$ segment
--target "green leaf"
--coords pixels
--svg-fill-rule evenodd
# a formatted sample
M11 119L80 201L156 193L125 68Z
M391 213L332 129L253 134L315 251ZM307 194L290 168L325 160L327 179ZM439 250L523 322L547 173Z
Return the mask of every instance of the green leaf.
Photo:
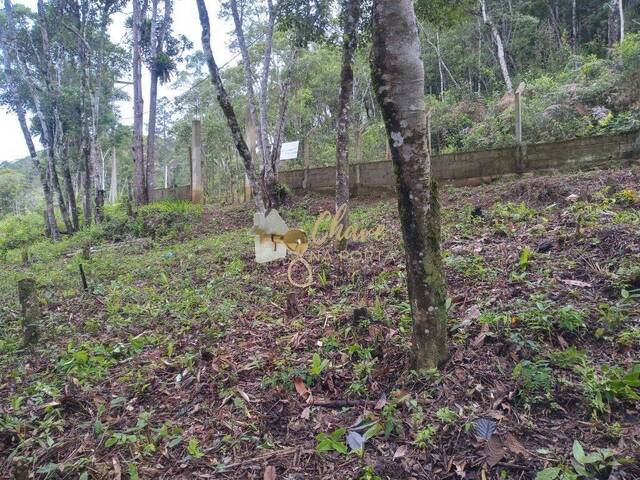
M88 353L83 350L82 350L75 352L73 355L74 360L79 363L85 363L88 361L89 357Z
M586 458L584 450L582 446L578 440L575 440L573 444L572 452L575 459L577 461L582 464Z
M579 464L575 464L575 462L573 466L576 473L582 476L589 477L589 473L585 468L585 467Z
M128 466L128 471L130 478L130 480L139 480L139 476L137 466L133 463L129 463Z
M37 469L36 473L40 473L49 474L56 472L60 469L59 468L58 464L54 463L49 463Z
M383 431L383 427L378 423L376 423L365 432L363 436L366 440L368 440L379 434L379 433Z
M559 467L551 467L543 470L537 473L535 480L555 480L561 472L561 468Z
M182 442L182 437L180 436L176 436L168 443L168 447L171 448L173 448Z

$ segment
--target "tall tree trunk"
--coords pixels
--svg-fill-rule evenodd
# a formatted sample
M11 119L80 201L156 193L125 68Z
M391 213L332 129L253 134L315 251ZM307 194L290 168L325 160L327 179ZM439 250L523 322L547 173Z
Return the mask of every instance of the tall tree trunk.
M150 69L149 112L148 123L147 144L145 168L146 186L148 192L152 191L155 187L155 143L156 127L157 107L158 81L159 73L157 68L157 64L160 40L158 38L158 6L159 0L151 0L151 8L150 55L151 64Z
M574 53L577 51L578 41L577 18L577 11L576 0L572 0L572 23L571 27L572 31L572 50Z
M84 225L87 226L91 225L92 221L92 213L93 209L92 200L91 175L91 162L90 158L91 152L91 148L87 140L87 135L83 135L83 138L81 142L81 148L82 166L84 170L84 174L82 176L82 182L84 195L83 198L83 211Z
M268 10L268 17L267 30L265 38L265 46L262 65L262 72L260 81L259 124L259 129L261 136L260 142L262 162L261 166L264 186L267 195L269 195L269 187L270 177L275 173L270 170L270 151L267 133L268 132L267 109L268 83L270 69L275 15L273 7L272 0L267 0Z
M75 230L78 230L80 227L77 208L75 190L74 186L70 167L68 161L64 161L62 166L63 170L63 175L67 197L69 204L69 209L71 217L72 222ZM65 147L65 153L62 154L67 158L67 150Z
M608 46L613 47L615 43L619 42L622 35L622 25L620 13L620 0L609 0L608 30Z
M225 116L236 146L238 152L242 159L247 177L253 193L258 212L263 213L266 211L263 199L263 193L261 188L257 181L253 167L251 155L238 124L236 116L223 84L211 49L210 38L210 24L208 14L204 0L196 0L202 31L202 45L212 82L216 90L218 102Z
M132 60L134 93L134 118L133 141L132 147L135 170L134 179L135 201L137 205L142 205L148 203L148 193L146 177L143 147L143 108L142 85L141 45L142 25L142 18L143 14L141 6L140 0L133 0L133 56Z
M556 41L557 48L560 49L563 47L562 34L560 28L560 22L558 16L558 11L550 3L547 4L551 26L552 30L553 30Z
M501 36L496 26L491 19L486 8L486 0L479 0L481 6L482 16L484 23L489 26L497 50L497 54L502 74L508 92L513 91L512 81L510 76L505 58L504 48Z
M341 206L345 205L345 212L341 222L344 231L348 223L348 203L350 195L349 188L349 166L348 153L349 139L348 134L350 119L351 104L354 86L353 59L357 46L357 32L361 11L361 0L349 0L345 5L343 34L342 57L339 100L339 113L336 131L336 192L335 197L336 213ZM346 240L338 242L338 246L342 249L346 248Z
M47 223L46 227L54 241L60 240L60 234L55 216L53 196L47 171L47 167L41 164L38 158L37 154L26 120L26 115L23 106L19 104L16 107L16 112L23 135L29 151L30 157L35 168L38 172L43 191L45 203L45 216Z
M3 55L3 63L5 74L10 85L9 92L11 104L17 116L25 142L27 146L32 163L39 176L43 192L45 204L45 227L54 241L58 241L60 237L54 210L53 196L47 174L46 166L42 165L39 161L33 140L27 122L25 109L16 93L17 77L12 65L13 57L13 43L15 39L15 26L13 18L13 10L10 0L4 0L6 20L6 32L2 30L2 25L0 25L0 41L2 45Z
M447 345L446 293L440 248L440 219L437 192L430 172L430 158L426 146L426 120L424 98L424 71L420 53L417 25L412 0L374 0L372 19L373 44L372 77L387 132L397 183L398 204L405 248L408 290L414 324L413 333L413 360L416 368L435 368L448 358Z
M275 21L275 13L272 0L267 0L268 13L267 30L265 37L265 47L263 56L262 69L260 81L259 116L258 122L259 126L261 154L261 178L263 191L267 204L267 208L276 208L279 202L277 192L277 174L272 161L272 150L268 138L268 112L267 108L268 92L268 83L270 72L273 38L273 34Z
M298 48L293 47L292 57L288 63L288 68L286 76L281 88L278 105L278 112L274 134L273 147L271 150L270 167L273 173L276 183L278 179L278 173L281 149L283 138L286 115L290 96L289 94L293 81L294 73L296 69L299 52Z
M621 44L624 40L625 36L625 17L624 13L623 0L618 0L619 19L620 25L620 42Z
M244 70L244 81L247 94L247 131L251 130L255 136L252 142L247 136L249 144L252 149L252 155L255 161L258 142L263 152L261 124L258 121L255 92L253 86L253 71L249 54L244 34L242 18L237 6L237 0L230 0L230 4L234 21L235 31L242 58ZM256 148L252 147L255 143Z
M159 73L157 66L158 57L163 51L164 43L168 27L171 20L172 8L172 0L164 0L164 19L161 28L158 28L158 4L159 0L152 0L151 50L151 54L152 64L150 70L149 118L148 123L147 150L146 168L147 190L150 191L155 188L155 174L156 152L155 146L156 136L157 110L157 104Z
M60 210L67 233L70 234L74 232L74 228L69 215L65 196L61 188L54 159L53 149L49 146L47 148L49 152L49 174L52 186L58 197L58 206Z
M111 174L110 179L110 197L109 199L111 203L116 203L118 194L117 168L117 158L115 145L112 149Z
M43 0L38 0L37 5L37 13L38 25L42 42L43 54L42 63L41 67L43 71L45 83L45 91L48 96L51 120L51 129L49 132L49 125L45 120L44 124L48 131L49 141L47 144L50 160L50 173L53 186L59 197L59 208L68 234L75 232L75 227L70 219L65 199L60 186L56 168L56 161L63 163L67 161L62 154L62 150L64 134L59 113L59 107L60 93L57 87L57 76L54 80L52 71L57 71L57 67L53 64L48 32L48 28L44 4Z

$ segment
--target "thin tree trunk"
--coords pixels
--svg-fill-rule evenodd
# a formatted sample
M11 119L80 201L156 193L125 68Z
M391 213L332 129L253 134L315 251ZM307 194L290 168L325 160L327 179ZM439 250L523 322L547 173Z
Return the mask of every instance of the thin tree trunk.
M304 169L303 186L303 190L307 191L309 187L309 179L310 157L310 135L309 134L304 138L303 153L303 165Z
M38 0L37 5L37 16L44 57L41 67L44 74L45 86L45 90L48 96L52 119L51 130L49 130L49 125L45 119L41 116L41 121L48 134L47 149L49 156L49 170L51 177L53 188L58 193L59 207L68 234L75 232L75 227L70 219L64 196L60 186L56 168L56 159L64 164L67 160L63 158L62 151L63 136L62 123L59 115L58 104L60 97L60 93L56 87L58 82L52 78L52 70L56 69L52 62L51 50L49 40L47 23L44 4L43 0Z
M0 41L2 41L3 51L3 64L7 80L11 87L9 90L12 106L17 116L25 142L29 151L30 157L35 169L38 173L42 188L45 202L45 227L54 241L58 241L60 237L54 210L53 196L51 190L46 167L40 163L26 118L26 113L24 107L16 94L17 76L12 66L13 54L13 43L15 39L15 26L13 18L13 10L10 0L4 0L7 30L3 32L0 24Z
M164 19L162 28L158 29L158 18L157 9L159 0L152 0L151 54L152 64L150 71L150 88L148 129L146 170L147 188L149 192L155 188L155 167L156 153L155 148L157 113L157 102L159 73L157 67L157 57L162 52L168 25L171 20L172 4L171 0L164 0Z
M556 41L556 46L557 44L558 49L561 49L563 44L562 39L562 35L560 30L559 19L557 13L558 13L549 2L547 5L549 13L551 26L553 30Z
M299 54L298 48L294 47L292 57L289 63L287 75L282 85L279 97L279 105L274 136L273 147L271 153L271 168L273 172L276 183L278 179L278 172L283 135L286 116L289 100L289 94L293 81L293 77L296 67Z
M55 216L53 196L47 172L47 167L41 164L38 158L37 154L26 120L26 115L23 106L19 104L16 107L16 112L23 135L29 151L30 157L35 168L38 172L43 191L45 202L45 217L47 221L46 227L54 241L60 240L60 233L57 225L57 221Z
M80 227L74 186L70 167L68 161L64 161L62 166L63 170L63 176L69 204L69 209L71 217L72 222L75 230L78 230Z
M619 19L620 25L620 42L621 44L624 40L625 36L625 17L624 13L623 0L618 0Z
M110 182L110 203L116 203L118 194L117 166L117 158L115 145L112 149L111 173Z
M614 46L615 43L619 42L621 34L621 27L619 5L619 0L609 0L608 30L608 45L610 48Z
M262 213L266 212L262 190L257 181L253 167L251 155L238 124L236 116L223 84L211 49L210 38L210 24L208 14L204 0L196 0L202 31L202 45L212 82L216 89L217 99L229 126L237 150L242 159L247 177L251 187L258 212Z
M265 47L262 66L263 68L260 83L260 97L259 108L260 112L259 119L259 131L261 135L261 145L262 167L263 183L268 197L272 196L269 190L271 180L270 178L273 174L270 168L270 151L267 133L268 129L267 114L267 108L268 82L270 70L273 35L275 16L272 3L272 0L267 0L268 10L268 19L267 30L265 40Z
M155 143L157 107L158 81L158 70L156 64L160 40L158 38L158 6L159 0L151 0L151 8L152 12L151 17L150 46L151 50L150 55L151 62L150 71L149 114L148 122L147 145L145 168L146 183L146 187L149 193L155 186Z
M251 149L252 157L255 162L257 151L257 146L259 142L261 153L265 148L262 143L263 138L260 124L258 120L255 94L253 86L253 71L249 54L243 30L242 18L237 6L237 0L230 0L230 4L234 21L236 37L242 58L244 70L244 80L247 93L247 133L251 127L254 137L251 141L247 135L248 142Z
M572 49L574 53L577 51L578 42L577 21L577 11L576 0L572 0Z
M57 195L58 199L58 205L68 234L73 233L74 229L69 215L64 194L61 188L55 164L53 160L54 157L50 147L48 147L50 160L49 163L49 172L50 178L53 188Z
M133 56L132 60L133 72L134 96L134 124L133 143L132 147L135 169L134 179L135 201L137 205L142 205L148 203L148 192L145 171L143 144L143 108L142 85L141 45L142 23L143 12L141 7L140 0L133 0Z
M485 0L479 0L480 2L482 13L483 22L490 27L491 33L497 50L497 54L502 74L507 89L510 93L513 89L512 83L505 58L504 46L499 31L491 19L487 12Z
M417 26L412 0L373 0L372 26L373 47L372 76L385 124L397 182L398 203L405 248L408 290L414 324L413 333L413 360L416 368L435 368L448 358L447 346L446 293L440 248L440 220L437 193L430 169L430 158L426 145L426 120L424 98L424 68L421 60Z
M348 153L349 139L348 134L354 83L353 64L353 59L357 46L357 32L361 11L361 0L349 0L345 6L344 17L342 55L339 101L339 114L336 131L336 195L335 200L337 212L340 207L345 206L345 212L341 222L343 230L348 226L348 204L350 195L349 188L349 166ZM342 249L346 248L346 240L338 241L338 247Z

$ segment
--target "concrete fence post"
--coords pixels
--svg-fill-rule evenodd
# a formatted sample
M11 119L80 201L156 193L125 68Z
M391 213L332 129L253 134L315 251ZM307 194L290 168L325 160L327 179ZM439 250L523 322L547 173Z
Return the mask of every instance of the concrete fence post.
M522 97L525 87L525 83L521 82L515 92L514 103L515 121L516 153L516 173L521 174L525 171L525 165L527 157L527 148L523 141L522 124Z
M202 181L202 143L201 120L193 120L192 125L191 163L191 198L193 203L202 203L203 198L202 195L203 188Z
M42 319L42 315L38 299L36 281L31 278L26 278L18 281L18 295L22 310L22 324L24 344L28 346L34 345L37 341L39 336L39 327Z
M525 82L520 83L520 84L515 92L514 106L515 114L515 132L516 140L517 144L522 144L523 140L522 131L522 94L525 88Z

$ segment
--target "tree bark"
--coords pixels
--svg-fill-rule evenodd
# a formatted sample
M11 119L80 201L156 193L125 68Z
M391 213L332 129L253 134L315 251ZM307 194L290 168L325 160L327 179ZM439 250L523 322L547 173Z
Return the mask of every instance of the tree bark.
M110 197L109 199L111 203L116 203L118 194L117 168L117 158L115 145L112 149L111 174L110 179Z
M624 13L623 0L618 0L619 19L620 23L620 42L621 44L624 40L625 36L625 17Z
M360 19L361 9L361 0L349 0L345 5L344 17L342 55L339 101L339 114L336 131L336 213L341 206L345 205L345 213L340 223L345 231L348 223L348 204L350 195L349 188L349 164L348 153L349 139L348 135L351 105L354 85L353 62L354 54L357 48L357 31ZM341 250L346 248L346 239L337 243Z
M135 201L137 205L142 205L148 203L148 195L143 148L143 110L141 50L142 20L143 13L140 0L133 0L133 56L132 61L133 73L134 99L134 122L133 143L132 147L135 170L134 181Z
M575 53L577 50L578 42L577 19L577 11L576 0L572 0L572 23L571 27L572 31L572 51Z
M486 8L486 0L479 0L481 5L482 17L485 24L489 26L497 50L497 54L502 74L508 92L513 91L512 81L510 76L505 58L504 48L501 36L497 28L491 19Z
M621 36L623 36L622 29L622 25L620 13L621 13L620 6L620 0L609 0L608 32L608 44L610 48L614 46L614 44L620 41Z
M204 0L196 0L202 31L202 45L212 82L216 90L218 102L224 114L233 137L236 148L242 160L248 180L252 190L254 199L258 212L262 213L266 212L262 190L256 179L250 152L244 139L236 117L235 113L221 79L218 68L211 49L210 38L210 24L208 14Z
M437 367L448 358L447 345L446 293L440 248L440 222L437 192L430 171L430 158L426 146L426 120L424 98L424 70L421 58L416 18L411 0L374 0L372 17L373 35L372 77L383 116L396 177L399 211L405 248L408 290L414 324L413 333L413 361L416 368Z
M63 176L69 204L69 209L71 217L71 220L74 226L74 230L78 230L80 227L76 199L75 190L74 186L70 167L68 161L64 161L62 166L63 170ZM65 148L64 158L67 158L67 149Z

